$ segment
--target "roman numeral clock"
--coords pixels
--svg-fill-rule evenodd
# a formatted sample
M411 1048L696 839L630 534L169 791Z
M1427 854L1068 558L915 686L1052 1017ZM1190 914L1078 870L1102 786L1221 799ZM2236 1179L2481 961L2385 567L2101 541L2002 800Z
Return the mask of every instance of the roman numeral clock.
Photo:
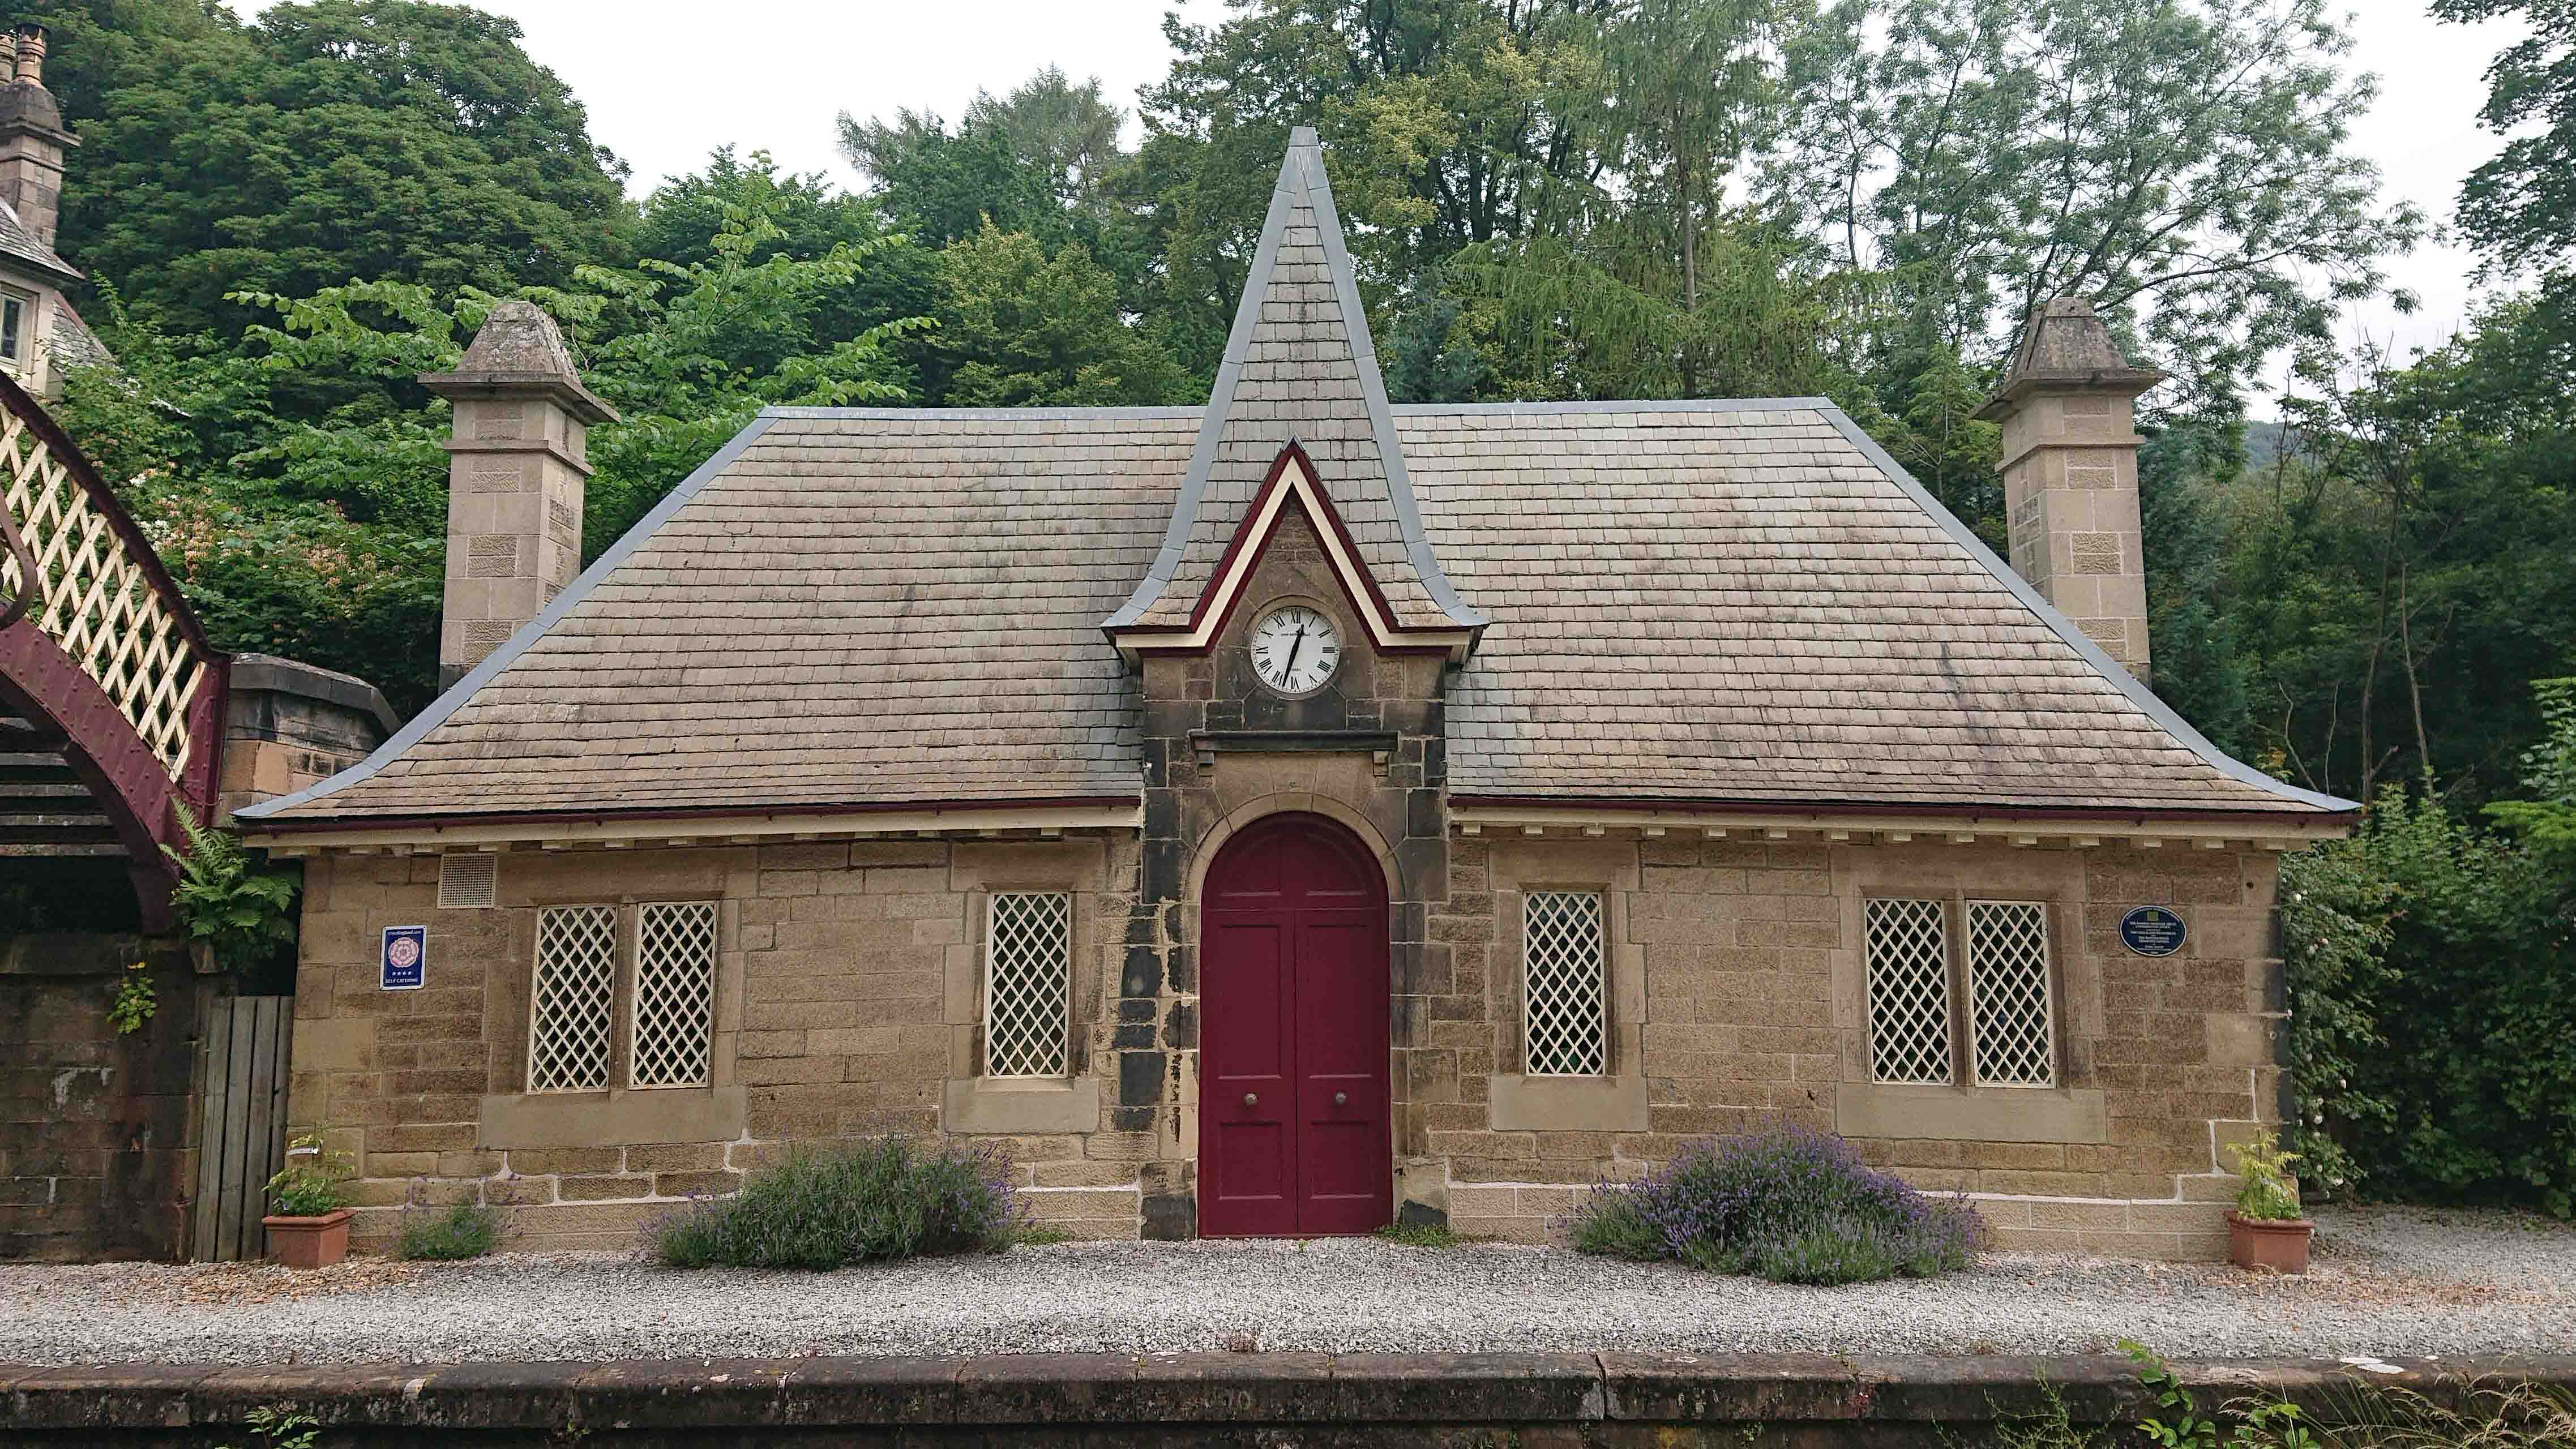
M1249 643L1256 675L1264 684L1283 695L1298 696L1315 693L1334 676L1342 647L1334 623L1319 610L1304 604L1286 604L1271 610L1253 623Z

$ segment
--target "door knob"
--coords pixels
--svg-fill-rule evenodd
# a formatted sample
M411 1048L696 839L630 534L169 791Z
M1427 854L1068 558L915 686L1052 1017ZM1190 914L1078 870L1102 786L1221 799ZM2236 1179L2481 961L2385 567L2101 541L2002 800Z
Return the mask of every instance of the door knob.
M1347 1104L1347 1092L1337 1092L1334 1095L1334 1104L1338 1106Z
M1243 1105L1248 1108L1256 1106L1258 1101L1257 1094L1248 1092L1243 1096Z

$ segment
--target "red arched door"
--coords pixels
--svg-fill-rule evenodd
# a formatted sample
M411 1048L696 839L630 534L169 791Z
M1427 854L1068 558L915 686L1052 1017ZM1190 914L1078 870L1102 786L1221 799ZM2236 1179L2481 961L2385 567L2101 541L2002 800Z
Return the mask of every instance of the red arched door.
M1351 831L1315 815L1285 814L1265 819L1227 842L1210 868L1202 894L1199 1229L1206 1236L1370 1233L1392 1220L1388 914L1383 879L1373 858Z

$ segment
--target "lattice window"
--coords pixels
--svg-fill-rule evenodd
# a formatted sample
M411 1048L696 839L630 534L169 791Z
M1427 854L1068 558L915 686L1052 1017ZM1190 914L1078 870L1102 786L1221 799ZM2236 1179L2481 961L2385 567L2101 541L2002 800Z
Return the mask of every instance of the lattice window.
M615 996L617 908L610 904L549 907L539 912L531 1001L528 1086L531 1092L596 1091L608 1087Z
M1055 1077L1067 1074L1071 959L1071 901L1067 893L997 892L990 896L987 947L985 1035L986 1075L996 1077Z
M1591 892L1537 891L1524 895L1524 986L1527 1074L1543 1076L1599 1076L1608 1071L1607 992L1602 895Z
M1971 901L1967 903L1968 969L1973 1079L1983 1085L2044 1087L2054 1085L2054 1041L2050 954L2045 903L2023 901Z
M639 908L632 999L632 1050L630 1085L637 1088L698 1087L708 1083L717 953L717 907L715 901L646 903Z
M1948 1083L1953 1081L1949 967L1944 904L1936 899L1871 899L1865 902L1866 967L1873 1079L1890 1083Z
M34 579L21 578L20 561L0 547L0 609L24 594L39 632L55 642L112 701L176 781L190 759L189 709L208 677L208 661L187 638L173 604L155 588L144 557L133 549L39 435L14 412L0 412L0 502L36 565Z

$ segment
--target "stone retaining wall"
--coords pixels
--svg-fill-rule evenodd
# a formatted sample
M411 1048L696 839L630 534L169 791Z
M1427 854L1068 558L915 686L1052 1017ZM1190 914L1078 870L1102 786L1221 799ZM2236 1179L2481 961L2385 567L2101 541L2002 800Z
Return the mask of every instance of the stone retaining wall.
M1842 1358L1609 1353L1388 1355L1253 1354L1104 1355L440 1366L0 1368L0 1445L169 1445L241 1442L254 1409L309 1415L323 1425L322 1445L552 1445L1403 1446L1408 1449L1520 1446L1748 1446L1973 1444L1990 1441L2001 1422L2040 1415L2061 1402L2078 1428L2130 1424L2153 1407L2127 1361L2109 1358ZM2379 1374L2328 1361L2179 1364L2206 1409L2247 1395L2290 1396L2328 1423L2349 1411L2359 1379L2451 1399L2466 1379L2493 1374L2566 1392L2576 1388L2576 1357L2480 1365L2413 1363Z

